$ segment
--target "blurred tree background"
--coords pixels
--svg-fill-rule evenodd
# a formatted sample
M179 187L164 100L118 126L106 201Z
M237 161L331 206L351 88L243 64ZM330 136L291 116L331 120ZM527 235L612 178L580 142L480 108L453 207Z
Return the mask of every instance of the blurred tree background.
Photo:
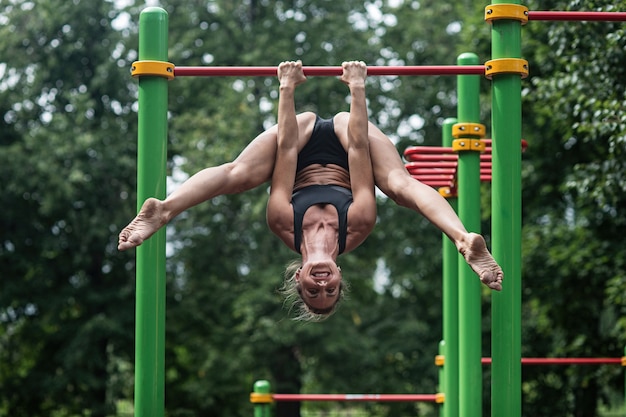
M129 76L130 64L137 59L137 25L144 1L2 0L0 6L0 170L2 177L0 233L0 416L122 416L133 398L134 330L134 252L117 252L117 233L133 217L136 207L136 81ZM379 196L379 223L365 245L339 260L352 291L336 315L322 323L294 323L277 292L284 265L294 257L265 226L266 185L244 194L220 197L185 212L168 226L166 353L166 410L168 416L251 416L249 393L256 379L270 379L274 392L383 393L436 393L437 371L433 361L441 335L441 233L423 219ZM531 22L523 28L524 58L530 61L531 76L523 81L524 137L530 145L523 162L523 356L620 357L626 342L626 216L626 117L623 113L626 64L624 26L618 23L563 23ZM170 61L178 65L276 65L283 60L301 59L305 65L340 65L343 60L361 59L369 65L453 65L461 52L474 51L483 62L490 58L490 29L483 19L485 3L398 0L344 1L314 0L173 0L147 3L167 9L170 25ZM169 191L199 169L231 160L261 131L276 121L277 80L267 78L184 78L170 82L168 164ZM369 116L394 140L400 152L409 145L439 145L442 120L456 115L455 77L371 77L368 81ZM523 416L609 416L623 407L624 377L621 367L531 367L523 370ZM332 78L312 78L297 91L297 107L327 117L348 107L346 86ZM530 10L626 10L626 1L529 1ZM360 416L437 416L435 405L386 404L359 407ZM294 416L341 410L343 405L300 405L296 403L276 406L276 415ZM488 126L490 83L483 80L481 113ZM484 230L489 238L489 194L484 199ZM484 328L489 329L489 291L484 291ZM489 415L489 379L485 378L484 413ZM482 335L485 355L489 355L489 330Z

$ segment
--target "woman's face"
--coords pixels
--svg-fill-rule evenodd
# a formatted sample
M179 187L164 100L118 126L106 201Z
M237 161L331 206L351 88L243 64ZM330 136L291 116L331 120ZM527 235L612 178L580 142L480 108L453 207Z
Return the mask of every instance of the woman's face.
M342 278L340 268L333 262L324 262L320 263L305 263L296 274L296 280L300 286L300 294L304 302L311 308L315 310L327 310L333 307L339 299L341 280Z

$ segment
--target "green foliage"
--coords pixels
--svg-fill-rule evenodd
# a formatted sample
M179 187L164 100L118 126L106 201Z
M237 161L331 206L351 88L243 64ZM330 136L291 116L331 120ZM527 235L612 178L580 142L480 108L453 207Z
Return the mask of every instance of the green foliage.
M623 81L624 52L623 25L608 23L531 23L527 26L531 36L525 57L530 61L532 75L525 84L524 98L526 118L523 134L530 144L524 170L524 290L525 302L524 351L526 356L622 356L624 343L623 328L619 318L624 312L623 301L625 268L622 260L624 220L617 212L625 203L623 156L625 150L622 105L625 87ZM539 412L554 415L597 415L598 404L612 402L616 392L623 392L623 380L618 369L605 367L597 369L580 368L540 370L534 369L525 372L525 412L533 416ZM626 4L577 1L570 4L559 2L541 7L551 10L623 10ZM549 401L557 395L564 401Z
M132 357L132 291L128 259L117 254L114 233L132 211L120 206L133 195L134 143L124 138L134 135L131 92L126 69L118 66L125 51L122 35L111 28L111 20L117 15L108 2L95 6L86 2L38 2L13 1L2 5L0 55L8 59L2 63L2 82L0 86L1 140L0 167L3 180L0 259L0 324L0 414L16 416L81 415L88 409L93 416L104 416L114 411L114 400L129 384L121 380L118 365Z

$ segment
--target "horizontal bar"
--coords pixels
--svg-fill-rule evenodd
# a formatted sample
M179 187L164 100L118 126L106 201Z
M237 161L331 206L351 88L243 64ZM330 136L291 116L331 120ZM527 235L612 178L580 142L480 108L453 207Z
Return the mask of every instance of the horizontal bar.
M433 181L446 181L451 182L454 178L454 177L450 175L428 174L424 174L412 172L410 172L413 178L417 179L422 182Z
M415 179L426 185L432 187L449 187L453 185L453 181L445 181L441 180L437 181L433 180L426 181L422 181L417 177L413 176L411 177Z
M423 168L410 166L406 166L406 168L410 174L415 175L445 175L452 176L456 173L456 169L452 168L440 168L436 167L432 168Z
M412 146L405 149L405 154L456 154L456 152L450 147L428 146Z
M485 67L481 65L458 66L456 65L445 65L441 66L373 66L367 67L367 74L373 76L429 75L484 75L485 71ZM222 66L186 67L183 66L174 68L174 76L260 76L273 77L277 75L277 66L251 66L247 67L235 66ZM303 71L306 76L341 76L343 72L342 66L304 66Z
M446 177L453 178L456 173L456 169L444 168L430 168L432 169L424 168L418 168L414 167L406 166L407 171L414 176L424 176L422 177L431 176ZM480 175L492 175L492 171L491 168L480 169Z
M522 365L591 365L614 364L622 364L622 358L522 358L521 361ZM481 363L485 365L491 364L491 358L482 358Z
M434 158L441 157L447 160L451 158L457 158L458 152L453 150L450 148L441 147L419 146L412 146L406 148L404 152L404 156L411 157L417 155L419 159L430 158ZM484 149L486 150L480 154L483 155L488 155L492 153L492 147L489 146Z
M626 12L590 12L568 11L528 11L528 19L538 21L607 21L605 22L613 21L626 21Z
M285 402L292 401L340 401L363 402L405 402L426 401L435 402L437 398L436 394L272 394L273 401L281 401Z
M451 168L456 169L459 163L455 162L409 162L404 165L408 169L417 168L415 167L424 168Z

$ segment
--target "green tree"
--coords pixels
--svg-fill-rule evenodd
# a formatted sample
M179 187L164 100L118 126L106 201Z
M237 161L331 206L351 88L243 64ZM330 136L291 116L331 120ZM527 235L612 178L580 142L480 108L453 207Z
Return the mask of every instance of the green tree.
M133 194L134 142L126 139L134 135L133 88L128 79L127 50L123 34L111 28L117 13L109 2L20 1L2 2L0 10L0 76L0 165L3 179L0 260L0 414L14 416L84 415L105 416L114 411L115 399L128 394L121 391L128 387L119 367L130 360L133 329L132 284L129 257L117 255L114 233L131 213L130 202Z

